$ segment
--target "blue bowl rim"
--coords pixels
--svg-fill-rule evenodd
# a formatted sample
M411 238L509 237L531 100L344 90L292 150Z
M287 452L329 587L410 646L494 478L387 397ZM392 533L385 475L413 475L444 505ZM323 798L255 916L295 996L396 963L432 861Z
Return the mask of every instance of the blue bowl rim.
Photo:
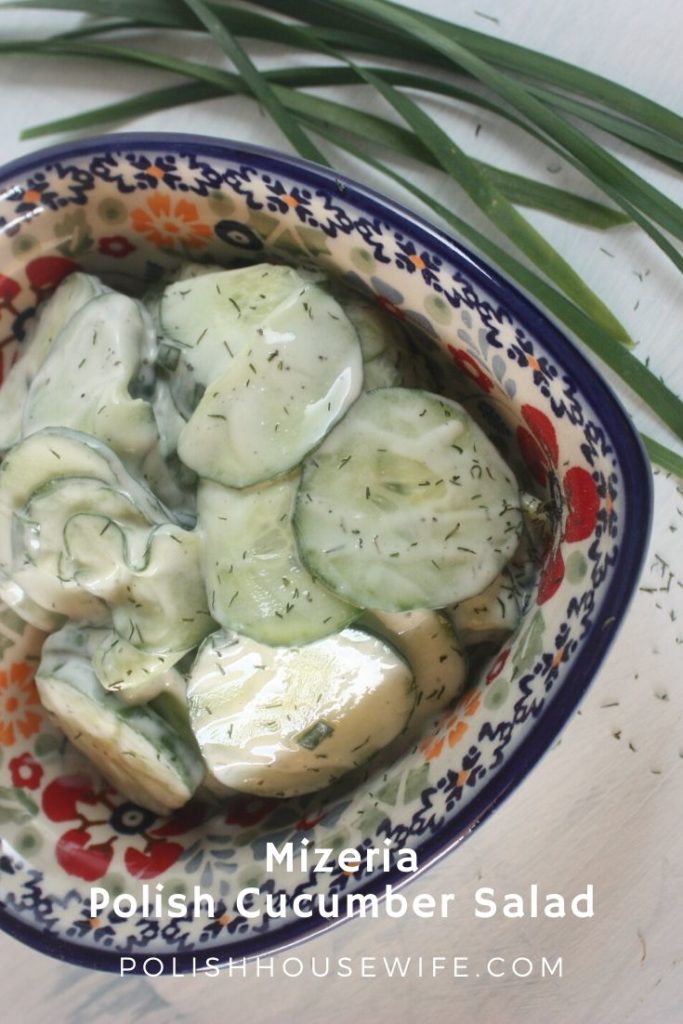
M461 243L403 205L346 176L306 160L257 145L192 134L156 132L121 132L81 139L43 148L0 167L0 188L59 159L74 159L92 154L145 150L255 163L266 172L295 177L308 187L331 189L367 215L391 220L412 238L454 265L464 265L472 280L508 308L564 369L581 382L582 394L605 427L624 481L629 485L629 501L625 502L622 535L631 541L621 545L606 594L576 656L571 673L535 726L509 757L502 775L499 771L440 832L416 846L419 870L408 877L395 869L370 879L356 891L381 895L389 883L395 890L411 881L465 840L519 785L552 744L596 676L630 604L643 565L652 522L653 488L649 462L641 441L619 398L576 344L507 279ZM134 973L142 973L146 955L158 959L175 971L194 970L198 960L215 957L223 964L278 953L347 921L343 914L332 922L317 915L289 923L276 931L202 951L176 952L159 951L137 956ZM0 902L0 928L36 950L82 967L119 972L121 955L109 949L94 949L45 933L9 913Z

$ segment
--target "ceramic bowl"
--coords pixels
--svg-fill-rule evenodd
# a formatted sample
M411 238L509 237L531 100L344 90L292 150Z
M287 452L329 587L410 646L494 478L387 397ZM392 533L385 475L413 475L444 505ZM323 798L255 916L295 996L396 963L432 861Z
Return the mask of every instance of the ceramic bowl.
M116 286L138 289L187 257L226 263L253 258L313 262L335 272L417 330L421 343L446 355L446 372L502 451L554 509L555 529L520 626L511 640L483 667L456 708L438 717L415 746L352 790L295 800L231 799L213 813L193 806L165 821L132 804L109 789L44 719L32 678L42 637L8 609L0 610L0 871L2 928L33 947L80 964L118 971L121 954L175 961L177 970L201 957L238 958L273 951L331 924L324 917L251 920L235 907L236 893L249 885L264 893L324 892L345 898L355 892L380 892L405 878L399 871L335 870L329 874L268 871L264 852L268 841L335 848L413 847L421 869L456 846L522 781L562 728L594 676L615 634L636 583L650 527L650 471L630 421L604 381L573 344L510 284L456 241L386 198L322 168L257 147L193 136L119 134L44 150L0 170L0 362L6 374L38 304L75 267L100 274ZM196 884L216 898L215 915L170 919L90 912L90 887L135 894L160 882L167 893L193 894Z

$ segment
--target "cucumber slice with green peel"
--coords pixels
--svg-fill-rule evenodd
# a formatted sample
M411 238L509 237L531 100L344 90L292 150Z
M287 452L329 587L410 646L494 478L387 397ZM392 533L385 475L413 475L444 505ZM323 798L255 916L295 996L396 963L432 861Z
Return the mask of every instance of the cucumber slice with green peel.
M0 389L0 450L5 450L17 443L22 434L22 421L24 406L33 378L43 364L55 339L81 308L93 298L110 290L96 278L76 271L68 276L59 286L50 298L41 306L39 315L27 340L23 343L18 360L11 369Z
M59 628L64 623L64 616L46 609L31 599L19 585L12 579L0 571L0 601L10 608L25 622L39 630L46 632L51 632Z
M128 499L148 521L158 523L168 521L171 516L146 488L132 477L115 454L100 442L86 435L65 429L48 428L26 438L13 447L0 465L0 573L13 580L26 596L39 606L54 614L101 624L108 619L108 612L103 603L61 577L61 573L53 564L49 570L36 565L35 552L26 546L25 524L21 520L27 505L41 490L73 477L86 477L101 482L121 494L121 500ZM45 542L51 529L53 506L48 499L45 505Z
M401 733L413 712L416 696L411 670L401 656L378 637L352 628L302 647L270 647L232 633L218 632L202 645L188 680L188 702L191 724L209 771L219 783L239 791L274 797L296 796L322 788L369 759Z
M411 721L411 733L419 730L425 721L453 702L462 692L466 683L467 665L466 656L447 615L431 610L415 610L396 613L368 611L359 622L360 627L378 634L389 642L406 658L413 672L417 690L416 706Z
M360 613L359 609L340 599L314 580L299 558L291 520L299 481L299 473L259 487L239 490L206 481L201 482L198 491L198 524L203 536L202 567L213 616L221 625L270 645L290 645L306 643L337 631L350 623Z
M516 479L486 436L459 404L427 392L387 387L363 395L304 464L294 517L299 553L312 574L342 598L362 607L390 611L443 607L476 594L493 580L515 551L522 523Z
M393 354L400 340L400 330L390 316L380 309L375 302L346 288L342 285L335 283L332 291L358 333L364 364L370 363L381 356Z
M171 390L167 374L162 370L157 370L156 388L152 402L159 438L159 444L152 448L148 456L157 451L163 457L167 457L176 451L178 439L181 431L189 415L183 416L178 409Z
M510 570L506 568L479 594L459 603L448 612L461 642L467 647L482 643L502 644L516 628L521 618L521 595L519 587Z
M11 449L0 464L0 509L15 511L23 507L35 491L52 480L71 477L89 477L109 484L131 500L150 521L162 522L173 518L150 490L130 474L119 457L103 443L90 435L65 428L46 428L27 437Z
M393 387L402 386L438 391L436 377L422 348L398 320L374 301L336 284L333 288L335 295L358 332L363 356L364 381L363 390L368 391L381 387Z
M93 670L104 689L117 694L126 703L132 705L146 703L169 691L177 695L177 690L185 700L185 681L175 667L184 654L177 652L169 654L151 654L136 647L122 638L114 630L104 631L99 643L94 649L92 655Z
M357 333L335 299L324 288L310 283L284 301L263 321L257 341L246 348L234 359L227 371L211 382L193 415L181 433L177 450L182 461L200 476L233 487L243 487L279 476L298 464L306 453L316 446L357 397L362 387L362 358Z
M289 296L297 293L307 282L294 268L262 263L249 267L198 274L190 267L176 281L165 288L158 307L157 321L163 340L158 359L169 373L169 386L178 414L187 421L196 408L206 387L227 368L241 350L256 342L264 319Z
M162 525L140 531L139 535L104 516L91 513L73 515L67 522L64 531L64 555L60 567L62 576L75 582L108 605L115 630L119 636L140 650L152 654L176 654L176 662L189 650L198 645L215 626L208 609L204 585L200 570L200 536L173 524ZM144 550L139 560L130 557L142 549L144 541Z
M141 475L144 482L161 502L172 512L174 518L186 528L191 529L196 523L196 499L197 475L182 464L174 452L164 458L158 448L152 448L141 465Z
M142 300L156 318L159 324L159 308L165 289L174 283L193 279L208 274L223 272L226 268L217 264L196 262L190 260L180 264L174 269L164 274L161 282L154 283L145 293Z
M261 263L247 267L210 273L178 280L165 288L159 307L159 327L164 338L186 351L186 359L191 362L195 381L207 385L215 376L219 367L223 368L245 347L254 342L257 330L268 315L288 297L307 283L293 267Z
M56 577L60 577L60 562L64 547L64 532L67 521L76 514L92 512L128 528L127 535L133 544L138 540L138 549L127 550L127 556L132 562L139 561L144 555L149 522L130 499L107 483L92 478L71 477L64 479L53 479L34 492L22 510L15 515L14 552L22 555L36 567ZM134 527L142 527L142 531L136 531Z
M372 360L363 364L364 378L363 389L368 392L381 387L387 387L402 386L404 382L404 377L397 365L395 357L383 353Z
M88 757L105 779L129 799L163 816L184 805L192 796L203 777L204 767L197 747L188 734L179 732L152 706L130 707L116 696L103 690L92 669L91 656L99 641L99 632L76 624L70 624L46 640L36 678L38 692L43 705L71 742Z
M80 309L55 339L44 362L32 380L24 406L22 433L27 435L47 427L64 427L81 431L101 440L125 459L141 459L159 439L151 404L143 398L132 398L130 389L143 361L154 357L156 337L151 320L141 304L123 295L113 292L97 296Z

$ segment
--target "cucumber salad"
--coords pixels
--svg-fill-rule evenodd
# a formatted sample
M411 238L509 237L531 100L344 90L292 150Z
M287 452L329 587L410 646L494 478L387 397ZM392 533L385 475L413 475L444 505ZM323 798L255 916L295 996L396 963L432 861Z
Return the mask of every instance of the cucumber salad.
M434 370L402 326L373 303L321 276L290 267L265 263L233 269L187 264L140 300L118 293L86 273L72 273L41 308L31 336L0 391L0 595L23 619L47 633L36 677L41 703L73 744L129 799L164 815L201 793L290 797L318 790L418 736L426 721L457 698L465 685L469 650L500 641L517 623L526 567L523 503L515 477L487 437L458 402L439 394Z

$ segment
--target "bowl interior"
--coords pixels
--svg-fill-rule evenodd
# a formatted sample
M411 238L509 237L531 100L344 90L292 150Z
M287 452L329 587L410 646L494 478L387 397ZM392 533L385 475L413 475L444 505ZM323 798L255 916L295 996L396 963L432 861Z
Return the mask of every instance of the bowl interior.
M317 168L264 151L192 138L114 136L40 154L7 169L0 182L0 360L5 376L37 307L66 274L80 267L129 292L138 293L187 258L232 265L237 261L269 259L319 265L375 298L390 314L405 320L438 365L444 391L464 401L523 479L552 509L555 528L515 637L481 667L459 704L429 725L416 745L359 782L298 800L232 799L215 810L194 804L170 819L159 819L112 792L43 717L32 677L42 637L7 608L0 609L0 826L2 833L3 926L27 942L76 961L117 970L119 952L189 956L197 950L240 956L273 948L329 922L321 918L251 919L235 907L237 892L255 886L254 908L266 893L379 891L402 875L363 869L320 874L266 869L266 843L290 841L331 848L414 847L422 866L461 839L524 775L547 747L590 681L634 586L647 534L650 477L630 425L611 393L565 339L515 291L453 242L389 202ZM106 911L93 919L89 903L91 885L133 894L159 881L191 902L186 916L172 921ZM215 918L191 913L195 885L214 894Z

